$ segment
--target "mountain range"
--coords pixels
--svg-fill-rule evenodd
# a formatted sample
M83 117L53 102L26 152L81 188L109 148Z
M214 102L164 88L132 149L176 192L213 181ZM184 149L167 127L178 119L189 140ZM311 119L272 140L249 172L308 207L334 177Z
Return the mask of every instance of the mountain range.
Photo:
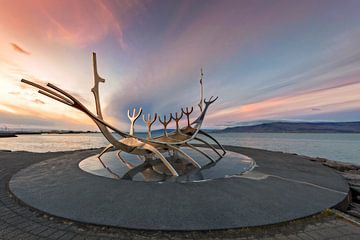
M273 122L271 123L265 123L256 125L248 126L240 126L230 127L214 132L239 132L262 133L360 133L360 122Z

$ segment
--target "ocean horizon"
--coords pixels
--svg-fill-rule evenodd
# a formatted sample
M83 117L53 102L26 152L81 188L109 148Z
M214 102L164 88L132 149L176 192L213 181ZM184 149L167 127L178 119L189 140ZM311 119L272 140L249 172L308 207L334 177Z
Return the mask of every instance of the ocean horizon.
M311 157L318 157L336 161L360 165L360 134L326 133L211 133L217 140L224 145L230 145L278 151L290 153L294 153ZM80 134L48 134L20 135L15 138L0 138L0 150L39 152L48 152L65 151L83 149L105 147L108 143L101 133L82 133ZM140 136L146 136L143 134L137 134Z

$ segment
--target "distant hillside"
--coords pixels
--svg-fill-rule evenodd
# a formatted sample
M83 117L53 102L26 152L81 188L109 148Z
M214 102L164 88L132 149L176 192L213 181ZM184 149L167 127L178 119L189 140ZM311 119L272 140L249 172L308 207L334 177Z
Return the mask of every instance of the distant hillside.
M239 132L262 133L360 133L360 122L275 122L271 123L266 123L257 125L249 126L244 126L230 127L219 131L222 132Z
M6 131L4 131L0 130L0 138L16 137L19 135L32 135L37 134L35 135L46 134L76 134L95 133L99 133L96 131L84 131L64 130L43 130L23 129L19 130L17 129L10 129Z
M13 133L0 132L0 138L16 137L18 136Z

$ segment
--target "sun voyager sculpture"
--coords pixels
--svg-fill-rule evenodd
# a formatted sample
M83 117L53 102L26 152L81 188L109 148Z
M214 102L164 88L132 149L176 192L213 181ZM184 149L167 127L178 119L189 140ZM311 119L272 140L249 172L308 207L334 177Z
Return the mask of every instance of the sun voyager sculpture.
M128 133L118 129L106 121L103 117L100 101L99 84L106 80L98 75L96 55L94 52L93 54L94 86L91 90L94 96L96 109L96 114L91 111L72 95L60 88L50 83L45 86L40 85L34 82L24 79L20 81L39 89L39 93L71 107L79 110L92 119L109 143L101 152L97 157L101 164L106 169L116 178L123 178L117 174L102 161L102 157L105 153L115 149L117 152L116 156L125 164L130 168L134 168L122 155L124 153L135 155L144 162L142 166L146 165L151 167L159 173L173 177L187 173L183 166L187 164L193 165L191 169L200 169L204 167L195 159L182 149L186 148L196 152L208 160L208 163L213 164L217 162L225 156L226 152L223 146L213 137L200 129L203 123L207 112L209 108L218 98L213 96L208 99L203 98L203 74L201 70L200 87L200 101L198 105L200 112L198 116L192 122L190 117L193 112L194 108L190 107L183 108L179 111L162 117L157 114L143 114L142 119L147 127L147 138L142 137L135 135L135 122L140 118L143 108L128 110L127 115L130 121L130 128ZM158 120L163 127L163 134L160 136L153 137L151 127ZM197 145L193 145L194 142L200 143L213 151L212 157L207 151ZM171 132L167 128L171 121L175 121L175 130ZM179 121L186 115L186 126L180 127ZM212 140L211 144L202 137ZM120 136L119 140L114 133Z

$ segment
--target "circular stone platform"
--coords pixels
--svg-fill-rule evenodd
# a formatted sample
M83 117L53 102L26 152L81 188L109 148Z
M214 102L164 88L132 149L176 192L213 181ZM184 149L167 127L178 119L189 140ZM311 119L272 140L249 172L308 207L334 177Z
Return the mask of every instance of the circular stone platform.
M20 171L12 177L9 183L10 191L24 203L49 214L81 222L94 224L137 229L162 230L202 230L235 228L273 224L305 217L319 212L327 208L333 207L343 201L347 196L349 189L343 178L334 171L317 163L305 160L301 157L289 154L237 147L228 147L228 149L245 155L255 160L257 166L254 170L236 177L223 178L206 181L181 183L177 182L146 182L111 179L90 174L82 170L78 166L79 162L93 154L93 151L83 151L44 161L33 165Z

